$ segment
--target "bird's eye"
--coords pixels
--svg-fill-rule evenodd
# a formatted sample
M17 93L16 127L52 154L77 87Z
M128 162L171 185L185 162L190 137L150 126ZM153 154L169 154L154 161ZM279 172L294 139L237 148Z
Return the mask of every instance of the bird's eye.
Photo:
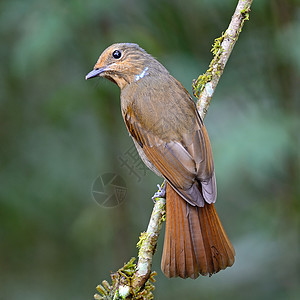
M113 58L118 59L120 59L122 55L121 51L117 50L115 50L112 54Z

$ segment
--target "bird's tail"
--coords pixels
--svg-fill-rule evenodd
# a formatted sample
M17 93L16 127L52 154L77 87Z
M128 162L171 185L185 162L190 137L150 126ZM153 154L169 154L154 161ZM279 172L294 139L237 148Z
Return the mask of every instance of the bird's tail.
M189 204L174 191L168 183L166 193L166 227L161 268L164 274L168 277L175 277L179 276L183 278L189 277L194 279L200 275L211 275L234 264L235 251L224 230L213 205L205 203L204 207L197 207Z

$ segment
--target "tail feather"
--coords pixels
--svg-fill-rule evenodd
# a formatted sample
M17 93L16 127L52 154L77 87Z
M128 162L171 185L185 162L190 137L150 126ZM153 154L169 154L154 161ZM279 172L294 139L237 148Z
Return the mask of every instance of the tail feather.
M182 248L182 255L184 258L184 269L181 264L178 268L183 270L182 271L180 277L184 278L187 277L193 276L193 274L199 270L196 269L195 271L194 266L197 266L195 253L193 249L192 241L189 232L189 224L187 216L187 206L183 205L179 205L181 203L177 202L179 207L180 207L179 211L180 213L178 221L179 226L181 226L180 232L184 241L184 248Z
M208 273L211 274L218 272L222 269L226 268L227 264L227 259L226 255L219 255L219 253L226 253L225 249L222 242L222 238L218 229L218 225L215 221L214 215L211 209L210 205L206 205L204 209L202 210L203 218L202 218L206 224L205 226L208 237L208 242L210 247L208 249L208 255L211 259L211 267Z
M167 220L166 218L166 223L165 234L163 251L161 265L164 266L169 266L168 269L169 271L171 264L171 239L170 241L171 235L171 231L170 233L171 228L171 224L168 224L172 221L171 220L169 217ZM165 276L172 277L173 277L176 275L171 276L170 272L169 274Z
M235 258L235 252L234 248L229 239L222 225L214 208L214 206L211 213L214 215L214 219L216 223L215 229L216 228L217 228L220 236L227 253L228 254L227 259L228 259L227 264L228 266L232 266L234 262Z
M171 256L170 263L170 267L171 273L169 274L173 277L176 276L177 273L176 268L176 246L177 242L176 237L176 219L171 219L170 222L171 229L170 231L171 235L169 239L170 241L171 248L170 255ZM171 203L172 210L174 213L174 204L176 203Z
M168 277L197 278L199 274L206 275L211 275L234 264L234 249L227 236L222 226L215 210L214 205L205 203L204 207L199 207L193 206L188 203L175 192L172 187L167 184L167 213L165 237L163 254L161 266L163 272Z
M189 227L185 235L189 235L192 241L192 245L196 260L196 264L194 267L198 273L193 273L193 277L197 278L199 273L204 274L208 272L209 263L209 257L207 257L206 252L207 251L206 247L208 247L207 238L205 235L201 234L201 232L203 229L203 224L199 221L199 217L198 213L197 208L182 202L183 199L174 195L176 197L176 201L183 205L187 206L187 215L188 219ZM170 201L173 201L173 197Z
M183 229L182 227L183 225L180 219L181 211L181 207L175 201L174 205L174 209L175 215L179 218L174 222L176 223L173 223L175 227L175 258L176 269L179 273L179 276L183 276L186 274L182 273L185 269L185 267L184 268L180 268L180 266L185 266L185 250L184 252L185 247L184 242L184 235L182 234L181 233ZM178 246L177 248L176 246L177 244Z

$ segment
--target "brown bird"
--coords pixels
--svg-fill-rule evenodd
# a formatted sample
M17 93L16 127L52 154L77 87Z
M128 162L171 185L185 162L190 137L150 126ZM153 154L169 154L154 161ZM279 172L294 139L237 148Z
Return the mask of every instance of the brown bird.
M121 109L126 126L143 161L153 172L166 179L166 227L162 260L161 265L162 270L167 277L196 278L200 275L211 275L232 265L234 261L235 251L222 226L214 207L217 192L212 152L208 135L192 98L182 84L169 74L166 68L144 50L136 44L128 43L111 44L100 56L92 71L86 75L86 80L97 76L104 77L119 85L121 92Z

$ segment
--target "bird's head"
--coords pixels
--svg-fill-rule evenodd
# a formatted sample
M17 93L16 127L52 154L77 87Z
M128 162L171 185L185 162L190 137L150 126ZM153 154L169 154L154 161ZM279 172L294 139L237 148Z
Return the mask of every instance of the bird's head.
M136 44L130 43L117 43L119 44L114 44L108 47L100 56L92 71L86 75L85 79L88 79L96 77L105 77L118 85L122 89L126 86L143 78L148 75L152 75L158 72L168 73L168 71L156 60L143 49Z

